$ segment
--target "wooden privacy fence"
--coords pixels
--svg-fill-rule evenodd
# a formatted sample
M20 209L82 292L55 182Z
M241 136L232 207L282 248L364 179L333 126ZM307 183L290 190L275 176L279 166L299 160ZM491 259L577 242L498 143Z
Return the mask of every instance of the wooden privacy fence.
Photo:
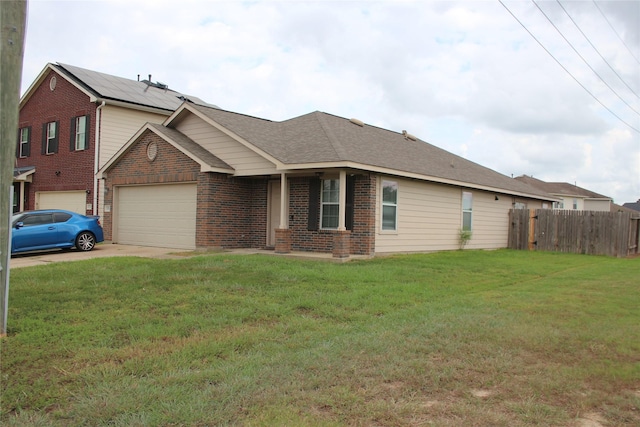
M575 211L542 209L535 210L517 209L512 209L509 214L510 226L508 246L511 249L554 251L584 254L624 257L638 253L640 214L635 214L624 212Z

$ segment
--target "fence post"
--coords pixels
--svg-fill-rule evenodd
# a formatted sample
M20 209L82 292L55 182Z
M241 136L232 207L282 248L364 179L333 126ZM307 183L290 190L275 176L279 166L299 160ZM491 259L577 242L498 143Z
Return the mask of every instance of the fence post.
M530 251L535 250L536 241L535 236L535 221L533 220L537 219L536 214L534 209L530 209L529 212L529 219L528 242L528 250Z

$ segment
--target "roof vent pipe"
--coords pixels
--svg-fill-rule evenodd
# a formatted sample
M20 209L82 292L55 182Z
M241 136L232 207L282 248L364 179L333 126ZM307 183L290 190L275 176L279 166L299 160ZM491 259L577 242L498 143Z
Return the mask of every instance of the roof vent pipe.
M364 127L364 122L361 121L357 119L351 117L350 122L358 126L363 127Z
M408 140L416 141L417 139L418 138L413 135L406 132L408 131L404 130L401 132L405 139L410 139Z

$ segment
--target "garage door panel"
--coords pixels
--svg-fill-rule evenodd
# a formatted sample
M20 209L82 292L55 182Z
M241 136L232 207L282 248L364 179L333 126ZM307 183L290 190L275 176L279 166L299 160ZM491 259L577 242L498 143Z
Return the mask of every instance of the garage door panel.
M190 249L195 249L196 210L197 202L196 184L173 184L142 186L122 187L118 188L117 243Z
M84 215L86 214L86 193L83 189L82 191L61 191L39 192L36 193L36 209L64 209Z

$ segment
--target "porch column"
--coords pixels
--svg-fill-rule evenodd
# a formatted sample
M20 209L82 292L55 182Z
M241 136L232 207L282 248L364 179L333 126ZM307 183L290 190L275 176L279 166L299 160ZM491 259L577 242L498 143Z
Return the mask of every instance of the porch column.
M288 229L287 213L288 201L287 187L286 174L281 172L281 179L280 177L281 182L280 199L280 218L279 229Z
M342 231L346 230L346 193L347 189L346 180L346 173L345 169L340 171L339 182L340 187L339 190L339 219L338 230Z
M286 180L286 174L281 172L280 206L280 218L279 226L275 231L275 253L290 253L292 245L291 238L291 231L288 226L287 216L288 212L287 208L288 206L288 198Z
M25 188L25 181L20 181L20 189L18 197L19 197L19 212L21 212L25 210L24 204L25 194L24 196Z

